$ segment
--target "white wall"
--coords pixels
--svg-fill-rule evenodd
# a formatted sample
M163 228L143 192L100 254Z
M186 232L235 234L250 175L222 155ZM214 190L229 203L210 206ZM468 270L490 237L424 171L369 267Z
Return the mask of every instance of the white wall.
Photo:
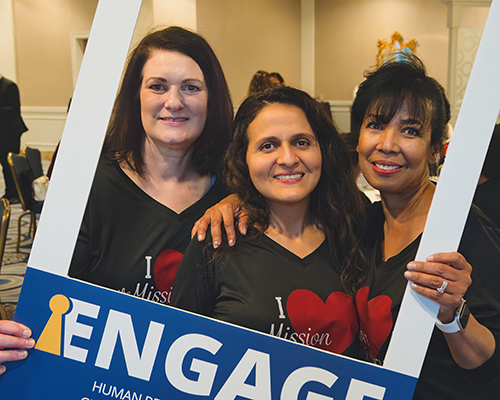
M424 58L431 75L446 86L448 31L446 24L446 6L439 0L275 0L271 2L266 0L144 0L134 37L133 45L155 26L177 24L198 30L212 45L223 67L236 105L244 98L252 75L259 69L281 72L288 84L305 89L329 102L335 122L342 132L350 131L350 109L354 88L363 78L363 71L374 64L378 39L388 39L396 29L408 39L416 38L419 43L417 53ZM30 131L23 136L23 143L49 150L55 147L63 131L67 102L72 92L70 33L89 30L97 0L62 0L43 2L36 0L0 0L0 72L13 78L16 71L21 93L22 112ZM484 18L468 11L461 22L469 28L478 28L476 21ZM314 60L300 43L305 34L314 42ZM301 6L309 6L309 17L301 20ZM15 45L12 30L14 20ZM46 25L53 28L41 29Z
M43 151L54 151L62 135L67 115L67 107L49 106L21 106L21 113L28 128L27 132L22 135L21 146L28 146L37 148ZM142 6L132 43L134 47L145 34L157 25L181 25L196 30L196 0L143 0ZM0 55L3 48L2 34L7 28L9 20L7 16L8 6L12 0L0 0ZM73 58L72 62L81 63L81 55ZM12 6L10 12L10 27L12 30ZM79 70L79 65L72 65L73 70ZM7 67L4 73L7 77ZM5 48L10 43L6 43ZM14 47L12 42L12 52Z
M25 107L21 106L21 112L24 120L29 130L23 134L21 138L21 147L26 146L37 148L42 151L54 151L62 135L66 119L67 111L67 107Z

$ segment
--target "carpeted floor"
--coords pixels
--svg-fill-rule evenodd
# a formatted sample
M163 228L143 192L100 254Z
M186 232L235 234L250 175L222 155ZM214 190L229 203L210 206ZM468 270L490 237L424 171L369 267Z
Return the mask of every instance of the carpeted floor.
M18 216L23 212L20 204L15 204L11 206L11 216L8 233L2 265L0 269L0 300L6 310L8 318L12 319L14 314L26 267L29 254L31 250L32 240L28 235L29 219L29 215L22 218L21 225L21 245L19 254L16 252Z
M31 251L32 241L28 233L29 223L29 214L23 217L21 223L21 244L19 253L16 253L18 217L23 212L20 204L13 204L11 207L11 215L8 232L3 259L0 269L0 301L6 310L8 319L13 318L23 280L30 251ZM3 194L5 189L3 175L0 167L0 198ZM42 165L45 171L47 170L49 161L43 160Z

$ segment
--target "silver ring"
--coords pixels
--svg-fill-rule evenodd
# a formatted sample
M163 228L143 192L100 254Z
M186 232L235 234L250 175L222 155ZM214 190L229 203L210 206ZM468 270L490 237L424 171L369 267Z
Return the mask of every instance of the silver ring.
M442 287L440 287L436 289L441 295L444 294L446 289L448 285L448 281L444 279L443 278L443 282L441 286Z

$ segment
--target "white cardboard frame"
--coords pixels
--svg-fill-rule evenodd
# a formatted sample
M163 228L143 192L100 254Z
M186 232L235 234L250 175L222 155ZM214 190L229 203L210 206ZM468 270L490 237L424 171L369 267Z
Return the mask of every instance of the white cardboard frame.
M141 5L141 0L100 0L95 17L60 146L56 163L33 248L28 262L29 266L59 275L66 276L72 256L115 97ZM416 259L424 261L427 256L437 252L455 251L458 246L485 155L500 106L500 75L497 70L500 63L500 52L496 50L500 33L500 0L493 0L481 42L447 157L428 217L428 221ZM438 308L437 304L416 295L408 285L386 358L385 368L415 377L419 375L429 342ZM444 227L448 235L442 234Z
M453 252L458 248L496 120L500 109L500 75L497 68L500 63L499 41L500 35L500 0L493 0L480 44L448 151L428 216L426 225L416 258L419 261L425 261L426 257L439 252ZM384 366L392 370L418 377L423 363L439 308L437 304L416 294L408 284L386 357Z
M67 275L68 271L101 150L104 137L139 13L142 0L100 0L98 5L73 96L71 108L65 125L49 189L47 194L28 265L49 272L60 275ZM54 243L59 243L55 252Z

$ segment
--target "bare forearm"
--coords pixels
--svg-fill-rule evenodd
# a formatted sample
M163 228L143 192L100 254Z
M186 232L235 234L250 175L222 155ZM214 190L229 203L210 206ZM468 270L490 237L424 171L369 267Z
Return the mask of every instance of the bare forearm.
M461 367L465 369L471 369L479 367L491 357L495 350L495 340L493 335L486 327L482 325L471 315L468 322L466 329L452 334L444 334L452 355L456 363Z

